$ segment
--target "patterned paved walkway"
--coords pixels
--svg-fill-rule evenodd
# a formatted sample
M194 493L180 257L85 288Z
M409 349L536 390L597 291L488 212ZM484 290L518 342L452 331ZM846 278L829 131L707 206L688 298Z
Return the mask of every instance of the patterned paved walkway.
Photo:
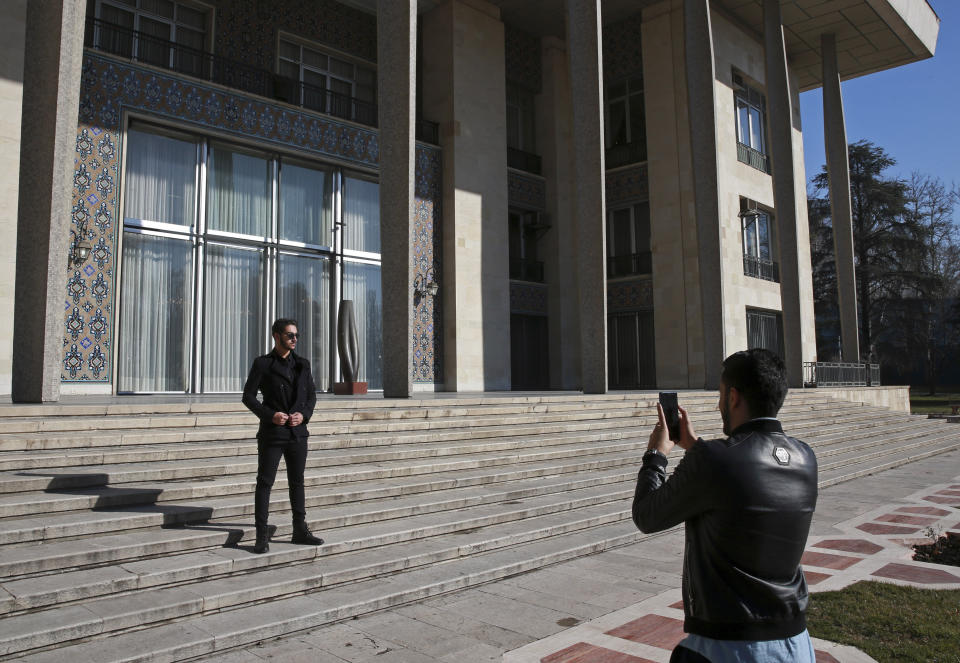
M806 577L812 592L836 590L858 581L866 579L934 589L960 589L960 568L913 561L911 546L916 543L930 543L927 533L960 532L960 475L948 483L930 486L895 503L887 504L835 525L841 534L811 537L802 560ZM507 653L503 657L504 663L657 663L669 661L671 649L684 637L682 603L680 589L672 589L628 607L576 626ZM874 660L856 649L814 639L818 663L860 663Z

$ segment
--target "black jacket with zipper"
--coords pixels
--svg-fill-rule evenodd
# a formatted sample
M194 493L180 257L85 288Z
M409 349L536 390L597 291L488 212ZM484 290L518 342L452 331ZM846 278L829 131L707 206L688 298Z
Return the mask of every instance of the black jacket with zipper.
M259 418L260 422L257 438L261 443L280 444L308 437L307 424L312 416L316 403L316 391L308 360L290 352L291 361L281 359L275 352L254 359L243 392L242 403ZM276 412L292 413L299 412L303 417L302 423L295 427L273 424L272 419ZM257 397L258 391L263 394L262 403Z
M711 638L729 640L770 640L791 637L805 630L808 589L800 565L817 499L817 463L814 453L805 443L785 435L778 420L755 419L737 428L728 439L700 440L687 451L670 478L666 479L666 459L652 454L645 456L639 475L632 510L633 522L644 532L658 532L684 522L686 535L683 572L684 630Z

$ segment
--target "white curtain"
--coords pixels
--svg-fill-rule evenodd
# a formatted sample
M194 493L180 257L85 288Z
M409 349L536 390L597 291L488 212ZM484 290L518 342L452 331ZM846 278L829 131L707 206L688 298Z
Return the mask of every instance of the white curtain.
M264 352L263 340L265 324L263 251L234 248L215 244L207 244L205 266L202 384L204 392L240 392L253 359Z
M380 253L379 200L378 184L346 176L344 184L343 211L344 227L344 245L346 249L376 253Z
M345 262L344 267L344 285L343 298L353 301L359 339L360 361L358 380L367 382L370 389L383 389L382 370L383 346L382 336L381 291L381 269L379 265Z
M288 240L323 246L332 246L329 192L331 179L327 173L321 170L305 168L283 162L280 172L279 199L279 238Z
M121 292L121 316L118 360L119 390L141 392L188 391L189 385L193 284L192 245L187 241L127 232L124 236L123 257L123 278Z
M217 146L211 150L208 178L208 229L263 237L268 234L271 203L270 183L271 179L269 163L266 159L237 152Z
M125 187L125 218L160 222L188 226L192 224L195 216L195 178L197 155L197 147L195 143L171 138L161 135L131 130L128 134L127 163Z
M280 254L278 258L278 279L277 316L296 319L300 336L297 353L307 358L310 362L317 390L324 391L329 387L329 354L331 326L330 321L330 273L328 260L296 255Z

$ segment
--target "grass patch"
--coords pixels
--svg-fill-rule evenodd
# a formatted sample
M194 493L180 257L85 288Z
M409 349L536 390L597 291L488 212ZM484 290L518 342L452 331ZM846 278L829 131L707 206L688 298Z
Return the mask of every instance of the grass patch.
M928 590L864 580L839 591L812 593L808 610L808 626L811 636L857 647L879 662L960 663L960 590Z
M945 387L935 395L928 395L926 387L912 387L910 391L910 402L912 414L951 414L950 404L960 404L960 391L955 386Z

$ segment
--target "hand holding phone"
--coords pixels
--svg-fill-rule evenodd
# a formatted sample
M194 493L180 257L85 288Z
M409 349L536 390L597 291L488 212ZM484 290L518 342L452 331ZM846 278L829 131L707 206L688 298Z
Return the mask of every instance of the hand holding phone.
M669 439L675 442L680 441L680 419L677 392L659 392L659 401L663 410L667 426Z

